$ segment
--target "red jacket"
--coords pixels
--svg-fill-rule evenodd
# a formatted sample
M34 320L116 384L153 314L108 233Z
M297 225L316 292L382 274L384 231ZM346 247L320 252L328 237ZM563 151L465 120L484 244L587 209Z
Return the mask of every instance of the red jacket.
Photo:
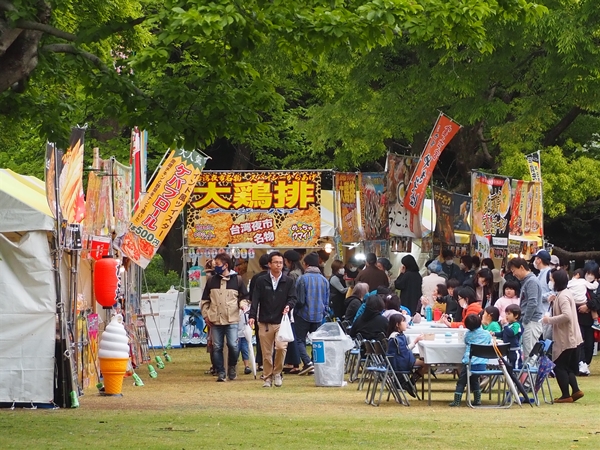
M464 319L470 314L476 314L478 315L482 309L481 303L479 302L476 302L469 304L465 310L463 310L462 321L460 322L451 322L450 324L452 328L458 328L461 326L465 327L464 326Z

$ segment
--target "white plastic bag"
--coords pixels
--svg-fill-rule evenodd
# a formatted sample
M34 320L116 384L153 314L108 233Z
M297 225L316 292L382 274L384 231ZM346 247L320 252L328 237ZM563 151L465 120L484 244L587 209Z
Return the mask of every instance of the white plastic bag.
M289 318L287 314L284 314L281 322L279 330L277 335L276 340L282 342L291 342L295 340L295 339Z

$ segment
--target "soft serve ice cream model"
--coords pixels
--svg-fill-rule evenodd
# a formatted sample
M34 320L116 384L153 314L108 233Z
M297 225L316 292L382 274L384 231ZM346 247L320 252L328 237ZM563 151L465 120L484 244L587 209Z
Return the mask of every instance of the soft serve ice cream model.
M105 390L105 394L120 394L122 389L123 378L126 372L129 359L129 347L127 334L123 324L123 317L119 314L112 317L111 321L105 329L101 337L98 354L100 363L100 369L103 375Z

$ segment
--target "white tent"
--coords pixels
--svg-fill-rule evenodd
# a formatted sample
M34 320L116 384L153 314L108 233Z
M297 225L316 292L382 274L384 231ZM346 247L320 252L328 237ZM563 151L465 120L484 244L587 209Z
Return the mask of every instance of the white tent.
M56 321L56 291L49 240L54 226L54 220L47 204L43 182L33 177L25 177L6 169L0 169L0 403L19 402L50 403L54 395L53 388L55 357Z

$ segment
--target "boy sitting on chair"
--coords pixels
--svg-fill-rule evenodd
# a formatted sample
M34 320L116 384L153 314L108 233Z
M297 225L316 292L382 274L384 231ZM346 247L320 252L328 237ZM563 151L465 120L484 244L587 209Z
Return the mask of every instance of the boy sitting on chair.
M496 338L501 338L504 343L510 343L510 347L508 357L513 369L522 369L522 352L520 344L521 337L523 333L523 328L519 321L521 314L520 306L516 304L510 304L505 309L505 316L507 323L501 332L492 333Z
M467 368L470 358L470 350L471 344L484 345L492 345L492 338L489 332L485 331L481 326L481 318L476 314L469 314L464 320L464 324L469 331L465 333L464 341L466 345L465 353L462 360L463 366L460 373L455 390L454 397L454 401L448 405L454 407L460 406L461 399L467 382L469 382L474 395L473 405L481 405L481 391L479 379L479 375L473 375L467 381ZM485 370L487 363L487 359L477 357L472 359L471 369L475 371Z

